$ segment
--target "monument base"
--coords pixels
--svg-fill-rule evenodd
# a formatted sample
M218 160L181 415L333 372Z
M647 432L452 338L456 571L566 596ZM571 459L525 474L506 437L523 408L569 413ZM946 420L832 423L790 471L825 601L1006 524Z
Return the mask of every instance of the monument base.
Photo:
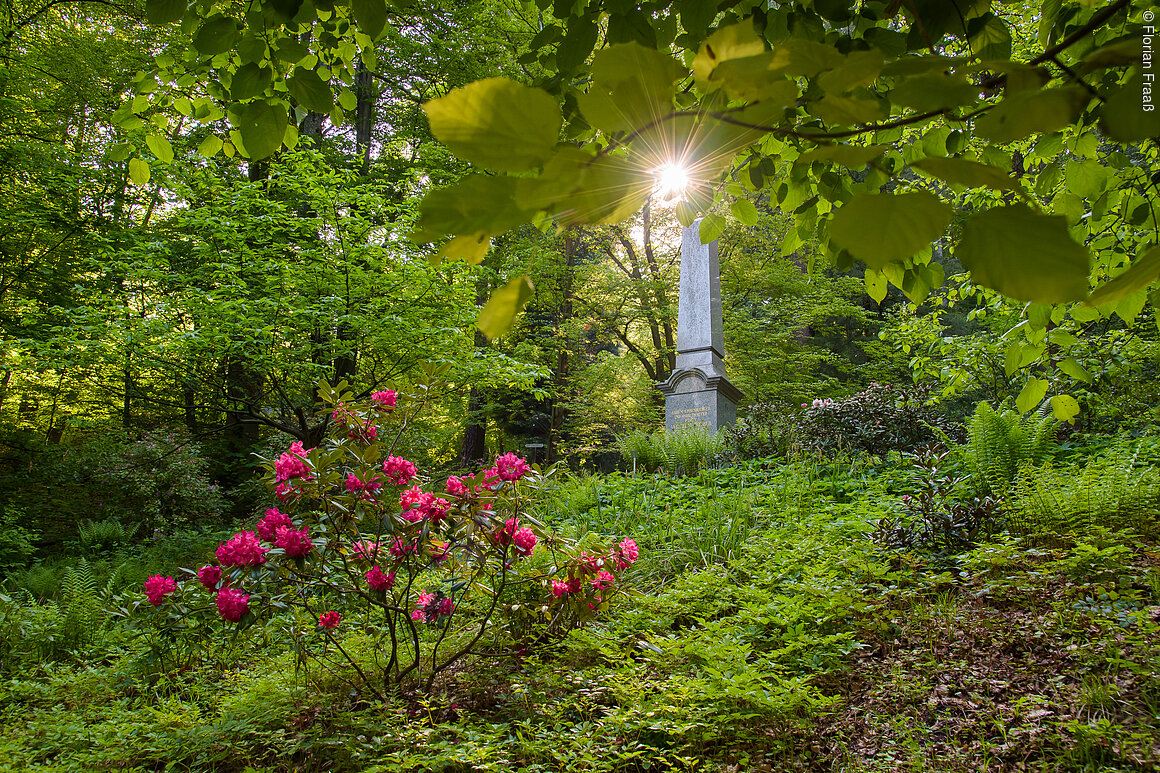
M666 429L673 429L684 424L701 424L713 431L735 424L737 415L737 403L743 394L721 373L695 367L675 371L668 380L657 385L665 395L665 419Z

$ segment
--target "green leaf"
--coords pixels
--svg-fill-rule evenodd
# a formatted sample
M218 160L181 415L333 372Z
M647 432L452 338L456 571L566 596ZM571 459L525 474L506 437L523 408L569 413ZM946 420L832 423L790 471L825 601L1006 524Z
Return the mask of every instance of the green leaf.
M527 221L532 213L522 209L515 202L516 178L502 175L473 174L465 177L453 185L431 191L423 198L417 225L420 237L428 241L444 235L471 235L481 233L496 234L505 232Z
M622 117L623 125L632 128L643 127L670 113L675 90L674 81L687 72L671 56L642 46L634 42L615 45L602 49L594 56L591 71L595 86L590 91L602 92L615 105L615 109Z
M1134 142L1160 137L1160 111L1155 109L1156 100L1147 104L1153 110L1145 110L1142 98L1145 83L1139 69L1133 69L1128 81L1113 92L1104 103L1100 126L1113 139L1123 142ZM1153 92L1156 88L1156 81L1149 81L1147 85Z
M864 282L868 296L872 298L877 304L881 304L887 295L888 287L887 279L883 273L871 269L867 269L864 278Z
M551 155L557 141L562 120L560 108L555 99L542 90L525 86L504 78L489 78L472 83L424 105L433 134L457 155L472 162L503 171L524 171L538 166Z
M1136 318L1141 312L1146 304L1147 300L1147 293L1142 291L1127 296L1118 302L1114 313L1121 318L1129 328L1133 325Z
M157 25L173 22L180 21L186 9L186 0L146 0L145 7L145 15L149 23Z
M534 287L529 277L522 276L512 280L503 287L496 290L480 312L477 321L477 327L491 341L509 332L518 314L532 297Z
M840 94L857 87L870 85L876 80L884 65L884 56L880 50L874 48L864 51L856 51L847 55L841 65L819 76L819 85L828 93Z
M236 101L243 101L264 93L271 83L273 76L273 69L266 67L261 67L257 64L251 63L239 68L233 75L230 88L230 97Z
M1065 167L1065 178L1068 191L1084 199L1096 199L1107 189L1109 180L1109 170L1094 160L1086 159L1069 161Z
M585 184L589 165L593 160L593 156L581 148L571 145L561 145L545 164L541 174L535 177L522 177L516 183L515 202L521 209L531 211L545 210L564 197Z
M298 62L308 56L310 52L308 47L294 38L287 37L279 40L275 52L275 56L279 59L293 64Z
M911 167L931 175L949 183L963 185L970 188L981 187L988 187L1000 190L1019 190L1018 182L1003 170L993 166L959 158L941 157L929 157L910 163Z
M994 208L972 218L965 225L955 253L970 271L973 282L998 291L1016 300L1045 303L1058 303L1084 299L1087 295L1091 256L1087 248L1071 240L1065 217L1039 214L1021 204Z
M883 107L881 101L874 99L863 99L837 96L830 94L826 94L817 102L812 105L812 111L826 123L832 126L847 126L870 123L883 116Z
M138 157L134 157L128 161L128 173L131 181L137 185L145 185L150 180L150 169L147 163L142 159Z
M968 81L963 75L940 73L921 73L901 80L888 95L892 103L912 108L920 112L936 111L976 103L979 99L979 89Z
M315 113L328 114L334 106L332 92L330 86L321 79L316 71L297 67L286 82L290 93L299 105Z
M338 96L338 101L340 105L344 110L351 111L356 109L358 100L356 95L351 90L343 89Z
M584 186L574 190L554 204L551 209L564 225L583 224L607 224L620 222L638 212L651 193L654 186L653 178L640 165L619 157L602 157L589 164Z
M108 158L110 162L118 163L128 159L132 151L132 145L126 141L113 146L109 151Z
M559 44L556 55L556 64L559 70L566 72L573 71L585 62L597 42L599 30L597 23L597 16L593 14L587 14L580 16L571 16L568 21L566 34Z
M794 163L807 163L817 160L828 160L850 168L859 168L884 154L892 146L884 144L864 146L860 146L837 144L838 145L821 146L803 154L796 159Z
M1009 96L976 121L976 135L1001 143L1022 139L1036 133L1047 133L1056 131L1072 123L1092 97L1080 87L1065 87L1052 89L1020 92Z
M708 213L701 219L698 233L702 244L708 244L719 238L723 232L726 224L725 218L717 213Z
M718 12L716 4L702 0L680 0L680 17L681 23L685 30L696 39L700 38L705 30L709 29Z
M841 66L844 61L843 55L833 46L801 38L791 37L777 44L769 55L770 59L769 68L776 73L811 78L821 72Z
M751 226L755 225L758 221L759 215L757 208L752 202L747 199L738 198L733 201L731 205L731 211L735 218L744 225Z
M983 60L1006 60L1010 58L1012 51L1012 38L1010 30L1005 21L992 13L988 12L979 17L972 19L968 26L968 41L973 55Z
M474 234L463 235L454 237L439 250L436 258L449 260L461 259L472 265L478 265L485 257L490 247L491 237L485 232L481 231Z
M1074 357L1069 357L1062 360L1057 363L1059 370L1077 380L1085 383L1089 383L1093 380L1091 374L1076 361Z
M1037 407L1042 401L1046 394L1049 384L1048 380L1035 378L1030 378L1023 387L1016 399L1016 407L1022 413L1026 413Z
M1119 301L1148 287L1160 278L1160 247L1153 248L1133 261L1127 270L1100 286L1087 300L1087 305L1094 306Z
M268 157L278 150L285 134L288 121L286 106L259 101L234 106L230 112L231 123L236 126L247 155L251 160L260 160Z
M1075 418L1080 412L1080 407L1078 401L1070 395L1057 395L1050 398L1050 403L1054 416L1061 421L1069 423L1073 423Z
M193 42L194 46L201 55L209 57L231 50L239 38L239 34L237 22L229 17L217 15L208 19L195 35Z
M351 8L354 19L360 30L373 40L377 40L385 28L387 17L387 10L385 0L351 0Z
M208 135L200 144L198 148L198 153L203 156L208 158L212 157L222 150L224 144L222 139L215 135Z
M155 156L163 163L168 164L172 162L174 157L174 153L171 144L165 137L158 135L151 134L146 136L146 145Z
M755 31L752 18L748 18L743 22L721 28L708 37L700 47L692 63L692 68L696 81L700 84L707 84L712 78L713 72L720 63L730 60L754 57L765 53L765 44Z
M952 211L951 207L924 190L901 194L864 194L856 196L835 212L829 228L831 241L871 267L880 270L887 264L904 261L940 237L950 222Z

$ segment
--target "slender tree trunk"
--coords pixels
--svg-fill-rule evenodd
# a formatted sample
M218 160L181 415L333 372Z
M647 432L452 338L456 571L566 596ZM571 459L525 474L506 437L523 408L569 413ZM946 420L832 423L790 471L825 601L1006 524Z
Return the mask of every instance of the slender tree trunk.
M558 348L556 365L553 372L553 388L551 400L550 421L546 452L546 460L550 463L557 460L562 433L568 417L567 403L563 398L567 391L570 383L571 350L570 341L562 340ZM580 241L580 236L575 229L571 229L564 235L563 270L559 283L560 297L556 321L558 330L566 330L574 315L573 290L573 277Z

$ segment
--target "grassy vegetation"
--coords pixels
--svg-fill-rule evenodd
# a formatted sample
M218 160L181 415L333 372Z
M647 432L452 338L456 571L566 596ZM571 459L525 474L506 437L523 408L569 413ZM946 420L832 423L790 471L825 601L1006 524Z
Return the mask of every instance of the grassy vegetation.
M1160 762L1160 552L1148 538L1128 529L1108 530L1085 521L1082 531L1056 531L1051 542L1003 530L958 553L889 548L875 539L879 520L898 516L915 485L907 462L798 460L791 463L754 462L680 478L617 475L570 479L539 505L541 518L570 537L633 535L642 558L623 575L631 596L599 624L572 632L561 644L504 647L441 678L432 693L372 702L351 688L342 669L307 668L283 633L302 621L283 619L247 629L220 647L186 649L159 641L139 620L117 620L105 613L139 590L94 577L94 563L72 563L51 599L11 591L0 603L0 639L4 676L0 705L0 768L7 770L438 771L836 770L1149 770ZM369 663L369 640L351 627L342 644ZM1104 457L1058 462L1049 474L1112 463ZM205 554L207 542L186 540L191 560ZM1134 509L1137 523L1155 522L1157 510ZM173 544L150 548L173 559ZM1012 503L1027 503L1018 483Z

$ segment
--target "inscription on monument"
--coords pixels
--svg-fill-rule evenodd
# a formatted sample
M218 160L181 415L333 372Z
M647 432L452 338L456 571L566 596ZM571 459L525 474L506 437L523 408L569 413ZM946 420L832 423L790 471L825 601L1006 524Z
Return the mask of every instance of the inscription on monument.
M697 407L676 409L672 411L672 418L677 424L696 423L708 425L710 418L710 407L707 405L695 406Z

